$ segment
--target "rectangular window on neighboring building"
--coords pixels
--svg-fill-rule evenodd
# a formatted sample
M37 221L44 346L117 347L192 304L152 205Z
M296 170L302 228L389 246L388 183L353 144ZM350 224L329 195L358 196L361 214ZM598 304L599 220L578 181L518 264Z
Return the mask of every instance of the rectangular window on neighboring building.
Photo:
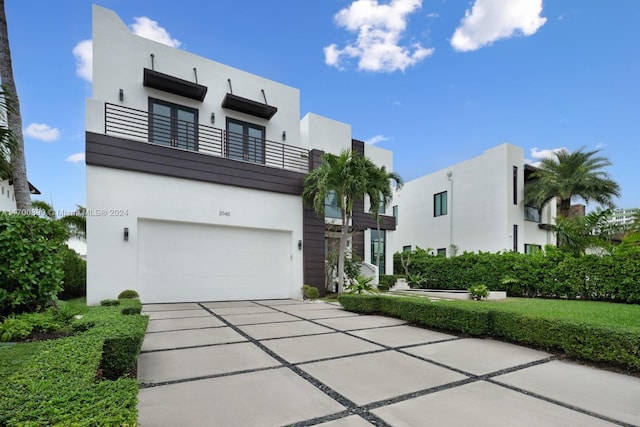
M447 213L447 192L445 191L440 193L434 194L434 217L446 215Z
M541 251L542 250L542 246L541 245L531 244L526 244L524 245L525 253L528 254L534 254Z
M325 217L332 218L341 219L341 213L340 204L336 192L332 190L325 199Z
M395 219L395 224L398 225L398 206L396 205L394 206L393 207L393 215Z
M441 248L437 249L437 256L447 257L446 256L446 248Z
M518 200L518 188L517 184L518 178L518 168L515 166L513 166L513 204L517 206Z
M513 227L513 250L514 252L518 252L518 225L514 224Z
M412 248L412 246L410 245L405 245L407 246L403 246L403 252L411 252Z
M379 274L385 274L385 246L386 248L385 239L385 230L380 230L380 234L378 236L378 230L372 229L371 232L371 263L378 266ZM377 264L378 250L380 251L380 265Z

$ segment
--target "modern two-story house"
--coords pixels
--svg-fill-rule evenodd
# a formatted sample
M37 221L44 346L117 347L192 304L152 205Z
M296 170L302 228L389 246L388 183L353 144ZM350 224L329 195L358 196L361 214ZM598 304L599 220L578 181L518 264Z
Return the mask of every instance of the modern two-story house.
M351 148L392 169L392 153L352 139L351 126L309 113L300 120L300 90L134 35L113 11L93 6L93 95L86 102L87 228L87 298L89 305L116 296L124 289L137 289L143 302L202 301L299 297L302 284L315 286L324 292L325 250L329 219L321 218L302 204L303 176L319 164L323 152L339 153L343 148ZM377 234L371 238L372 220L363 201L353 219L353 248L367 261L371 262L371 246L378 244ZM396 223L392 216L383 216L382 227L389 242ZM381 264L392 269L392 253L388 250Z
M474 252L483 251L487 252L510 251L530 253L556 242L553 226L557 210L554 203L549 203L541 210L527 206L523 203L524 191L534 167L525 163L522 148L506 143L490 149L478 156L450 167L407 182L395 197L397 220L397 230L394 237L394 251L414 250L418 247L431 250L434 255L451 256L464 251Z

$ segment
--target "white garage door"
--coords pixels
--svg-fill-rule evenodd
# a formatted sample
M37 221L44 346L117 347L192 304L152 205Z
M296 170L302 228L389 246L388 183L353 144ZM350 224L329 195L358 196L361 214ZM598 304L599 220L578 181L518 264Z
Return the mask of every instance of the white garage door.
M138 222L138 251L139 283L143 302L221 301L230 300L276 298L288 298L291 279L291 232L171 222L141 219Z

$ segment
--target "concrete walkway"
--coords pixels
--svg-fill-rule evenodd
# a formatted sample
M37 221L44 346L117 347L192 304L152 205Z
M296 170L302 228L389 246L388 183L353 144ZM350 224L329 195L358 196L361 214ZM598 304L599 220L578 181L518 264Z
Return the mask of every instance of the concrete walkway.
M640 379L559 360L547 353L497 341L458 337L411 326L400 320L379 316L362 316L342 310L339 305L287 300L144 305L144 310L151 318L138 364L139 394L139 422L141 426L252 426L317 425L325 427L402 426L573 426L640 425Z

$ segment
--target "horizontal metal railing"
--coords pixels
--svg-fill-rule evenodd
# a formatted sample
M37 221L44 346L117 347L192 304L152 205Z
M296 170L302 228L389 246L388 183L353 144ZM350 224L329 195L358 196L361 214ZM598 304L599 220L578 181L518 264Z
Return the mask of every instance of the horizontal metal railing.
M240 134L229 132L219 128L200 124L195 125L190 122L110 103L105 103L105 134L143 142L168 146L178 149L193 151L203 154L260 164L272 167L291 170L304 173L308 172L308 150L302 148Z

